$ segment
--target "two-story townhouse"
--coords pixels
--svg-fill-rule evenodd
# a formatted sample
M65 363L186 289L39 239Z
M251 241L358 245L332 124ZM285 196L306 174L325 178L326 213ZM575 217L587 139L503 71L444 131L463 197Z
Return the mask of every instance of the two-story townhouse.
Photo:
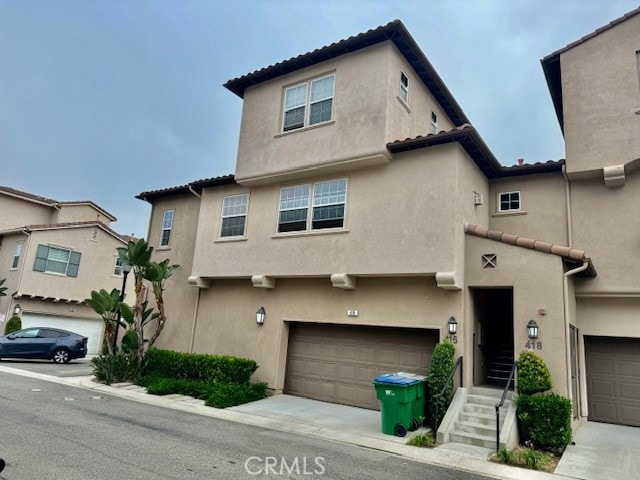
M565 296L578 274L590 278L596 273L584 250L568 247L564 161L501 167L401 21L395 22L232 80L224 85L244 100L236 174L139 194L138 198L153 204L148 239L158 250L170 249L172 260L185 266L182 276L170 279L172 325L167 327L159 344L180 350L230 354L255 358L260 366L256 375L275 391L368 408L379 408L371 383L376 374L398 371L427 373L433 345L449 335L463 359L464 386L503 385L519 350L535 348L549 364L557 391L568 396L566 329L572 313ZM532 320L538 324L538 338L530 339L527 327Z
M60 202L6 187L0 187L0 277L6 278L7 296L0 298L0 313L4 320L17 313L21 316L23 328L47 326L69 330L89 337L88 350L90 354L99 353L103 334L103 320L83 302L92 290L122 288L123 275L122 266L117 258L117 248L125 246L128 239L115 232L109 226L116 218L91 201Z
M597 262L599 276L591 281L576 283L571 295L571 364L566 373L571 381L576 414L594 420L640 426L640 238L640 223L637 212L640 198L640 7L544 58L542 64L560 126L565 138L569 244L586 249Z

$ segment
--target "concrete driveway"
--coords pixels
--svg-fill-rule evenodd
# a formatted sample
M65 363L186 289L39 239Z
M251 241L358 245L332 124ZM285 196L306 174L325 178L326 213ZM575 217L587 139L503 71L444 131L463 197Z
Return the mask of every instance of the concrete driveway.
M7 367L43 374L49 375L61 378L88 376L93 374L93 365L90 360L91 356L86 358L72 360L67 364L56 364L49 360L39 360L11 359L3 358L0 364Z
M640 479L640 428L592 422L586 422L575 432L574 439L575 445L568 445L554 473L587 480L623 480Z

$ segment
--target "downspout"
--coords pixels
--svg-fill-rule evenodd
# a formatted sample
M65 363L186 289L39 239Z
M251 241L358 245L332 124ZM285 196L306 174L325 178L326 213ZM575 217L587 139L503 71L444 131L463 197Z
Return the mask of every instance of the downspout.
M571 206L570 183L566 171L566 164L562 164L562 173L565 181L566 211L567 226L568 244L569 248L573 248L572 233L572 221Z
M197 288L197 293L195 301L195 305L193 317L192 322L192 327L190 343L189 348L189 353L193 353L193 349L194 345L198 313L201 290L201 288Z
M570 340L570 328L569 313L570 315L569 302L568 278L576 274L586 270L589 266L589 261L585 260L582 266L576 268L568 271L563 274L564 307L565 327L565 339L566 361L567 390L568 394L567 397L574 401L575 401L572 397L573 394L571 386L571 363Z
M196 192L191 186L191 184L189 184L188 187L189 191L198 198L201 199L201 195Z

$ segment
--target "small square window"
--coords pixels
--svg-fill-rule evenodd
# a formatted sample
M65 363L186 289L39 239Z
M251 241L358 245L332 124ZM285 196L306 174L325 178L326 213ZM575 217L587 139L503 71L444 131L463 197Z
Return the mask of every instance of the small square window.
M485 268L497 268L497 255L492 253L493 254L483 254L482 257L482 267Z
M521 211L521 191L513 191L511 192L503 192L499 193L498 204L499 202L498 208L500 212L504 212Z

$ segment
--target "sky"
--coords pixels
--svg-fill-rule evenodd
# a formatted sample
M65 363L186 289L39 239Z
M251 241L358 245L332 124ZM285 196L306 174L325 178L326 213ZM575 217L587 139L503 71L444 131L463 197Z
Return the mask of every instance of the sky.
M539 60L639 6L636 0L312 0L0 0L0 184L60 201L91 200L119 219L110 226L120 233L146 237L151 206L134 197L141 192L185 184L195 180L234 173L243 101L222 86L226 81L400 18L502 165L514 165L520 157L528 163L564 158L564 143Z

